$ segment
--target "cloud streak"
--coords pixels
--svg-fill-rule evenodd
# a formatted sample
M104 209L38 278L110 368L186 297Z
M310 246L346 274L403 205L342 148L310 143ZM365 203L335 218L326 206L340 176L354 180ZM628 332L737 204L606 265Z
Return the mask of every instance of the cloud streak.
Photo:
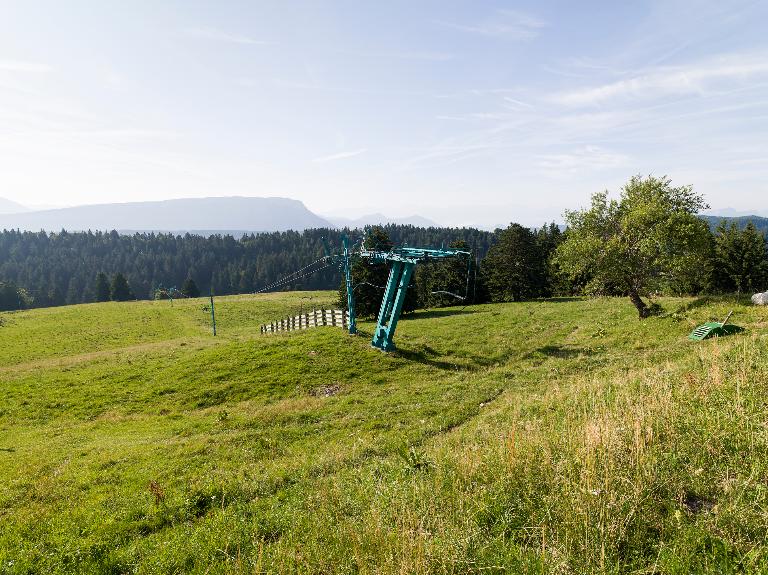
M337 161L346 159L358 156L363 154L367 152L367 148L363 148L357 150L342 152L326 156L320 157L315 158L311 160L314 163L325 163Z
M213 28L205 27L196 28L188 28L183 31L184 35L194 38L233 44L244 45L273 45L275 42L255 39L248 36L234 34Z
M50 67L45 64L33 62L12 60L0 60L0 71L13 72L26 72L37 73L50 71Z
M586 146L570 153L541 155L537 161L537 166L549 170L573 172L583 170L599 170L624 166L628 161L628 156L595 146Z
M668 66L655 68L629 78L593 87L574 90L554 95L551 99L554 103L572 107L599 105L618 100L632 100L656 98L663 96L679 96L695 94L704 94L715 89L724 83L750 79L756 76L768 76L768 54L757 54L746 56L725 56L687 66Z
M496 12L492 18L475 24L467 24L442 21L437 22L441 26L467 33L490 37L504 37L519 40L525 40L532 39L538 36L542 28L546 27L546 22L530 14L513 10L503 9Z

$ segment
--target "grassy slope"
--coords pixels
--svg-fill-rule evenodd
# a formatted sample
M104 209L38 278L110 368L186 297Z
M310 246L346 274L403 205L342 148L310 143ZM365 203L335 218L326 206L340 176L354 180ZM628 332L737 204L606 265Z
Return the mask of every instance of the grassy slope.
M638 322L625 300L550 301L422 312L398 326L398 354L371 351L366 337L352 338L331 327L278 336L258 336L258 324L333 296L316 293L218 299L219 338L210 337L203 300L90 305L0 315L0 379L5 397L0 405L0 573L73 572L456 572L731 572L768 570L768 517L767 310L722 301L665 300L669 316ZM694 325L733 308L748 334L696 344L684 339Z

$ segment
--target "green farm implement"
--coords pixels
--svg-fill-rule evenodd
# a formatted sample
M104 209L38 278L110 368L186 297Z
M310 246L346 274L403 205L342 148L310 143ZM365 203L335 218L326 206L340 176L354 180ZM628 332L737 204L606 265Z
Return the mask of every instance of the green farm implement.
M743 331L744 328L728 323L733 311L731 311L722 322L709 322L695 328L688 337L691 340L700 341L714 337L719 337Z

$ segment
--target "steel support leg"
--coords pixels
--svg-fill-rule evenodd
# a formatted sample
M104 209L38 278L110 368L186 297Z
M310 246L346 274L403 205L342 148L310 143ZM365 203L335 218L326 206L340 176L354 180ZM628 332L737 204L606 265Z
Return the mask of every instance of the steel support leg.
M388 352L394 348L393 337L403 306L408 287L413 273L415 263L394 261L392 265L384 296L378 317L377 324L372 341L372 346Z

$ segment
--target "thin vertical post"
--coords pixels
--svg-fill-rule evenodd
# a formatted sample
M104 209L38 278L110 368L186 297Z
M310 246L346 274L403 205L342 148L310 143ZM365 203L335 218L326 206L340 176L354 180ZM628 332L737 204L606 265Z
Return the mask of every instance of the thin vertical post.
M349 239L346 234L342 234L344 266L345 278L347 294L347 307L349 315L349 334L356 335L356 320L354 296L352 284Z
M213 291L211 288L210 296L210 300L211 318L212 324L213 336L216 336L217 332L216 331L216 327L215 312L213 295Z

